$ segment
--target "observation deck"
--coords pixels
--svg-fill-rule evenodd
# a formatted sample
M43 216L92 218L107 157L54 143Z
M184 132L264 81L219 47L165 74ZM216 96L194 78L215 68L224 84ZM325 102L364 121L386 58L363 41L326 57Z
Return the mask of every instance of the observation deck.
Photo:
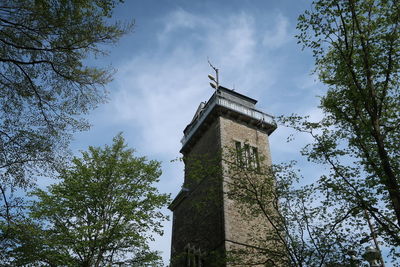
M264 131L269 135L275 130L277 126L273 116L256 109L257 100L251 98L224 87L220 86L218 88L207 102L202 102L196 112L192 120L183 131L184 135L181 141L182 144L181 153L189 150L193 142L206 130L213 120L220 116L230 117L253 126L260 130Z

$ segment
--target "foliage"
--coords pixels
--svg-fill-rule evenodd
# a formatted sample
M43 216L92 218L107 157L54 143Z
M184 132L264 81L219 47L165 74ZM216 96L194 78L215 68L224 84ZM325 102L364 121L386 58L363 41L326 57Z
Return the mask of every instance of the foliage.
M320 106L325 115L320 122L310 122L306 119L295 115L282 119L285 124L298 130L310 134L314 141L301 151L311 161L328 165L331 173L320 178L317 184L327 199L323 204L327 207L341 206L334 215L338 219L341 213L356 209L351 214L355 222L366 223L361 219L366 213L372 217L375 230L386 245L392 248L392 257L397 258L400 245L400 160L400 137L398 129L400 125L399 63L400 51L399 25L400 21L400 2L393 0L333 0L315 0L312 5L313 9L300 16L298 22L299 33L297 37L302 44L313 51L316 66L315 71L321 80L327 87L327 92L321 99Z
M225 262L225 256L220 246L216 247L221 241L221 227L223 222L218 219L222 216L221 204L223 200L221 172L221 153L216 148L216 151L203 153L193 153L176 160L184 161L185 167L185 178L181 191L176 199L180 199L179 195L184 196L184 201L178 202L177 206L171 205L174 215L174 232L172 238L172 245L171 266L183 266L191 262L190 264L198 264L200 259L205 266L223 266Z
M120 0L2 0L0 7L0 169L0 190L1 194L0 221L0 252L8 247L9 226L20 219L22 199L14 196L20 194L18 188L26 189L34 184L34 180L42 175L51 176L58 167L62 164L68 153L68 143L73 132L88 129L88 123L81 117L106 99L103 87L111 78L110 70L86 66L84 60L90 55L100 55L105 54L103 45L116 42L120 36L128 31L132 25L122 25L118 22L113 24L109 23L113 8Z
M226 253L215 266L220 265L227 261L229 265L250 266L256 265L275 266L352 266L349 252L354 251L358 257L353 263L361 262L361 256L364 252L363 241L370 233L364 210L357 205L338 199L336 204L332 205L333 200L330 195L325 195L325 188L319 184L303 185L298 184L301 178L294 162L270 166L264 155L258 154L257 163L248 160L244 145L242 151L225 146L221 156L199 155L184 158L186 177L183 189L192 192L201 188L197 185L207 183L202 193L197 192L198 197L193 201L194 195L191 196L190 211L191 215L180 222L181 232L186 234L179 239L202 249L213 246L207 245L212 237L204 234L210 226L208 220L203 220L218 211L223 200L225 210L235 220L239 220L244 226L234 240L226 240L229 244ZM216 254L205 249L202 258L209 264L216 262ZM181 255L175 255L175 261L188 258L185 250ZM225 195L221 196L222 189ZM222 175L223 181L219 180Z
M226 171L224 181L228 186L227 196L235 202L235 206L241 215L240 220L244 220L251 228L246 237L246 242L241 244L229 252L229 263L247 266L261 264L268 266L329 266L333 264L340 264L345 267L350 261L348 253L349 249L361 251L359 241L363 236L359 233L365 231L365 225L355 223L352 214L358 212L358 207L350 206L348 210L342 210L341 216L331 216L338 212L335 207L329 208L323 204L326 200L320 192L319 188L313 185L299 186L299 171L294 169L294 162L284 164L269 166L263 156L259 156L261 164L257 169L242 164L235 159L237 152L227 148L224 157Z
M120 36L129 30L130 25L123 26L119 23L110 24L108 21L112 14L112 8L120 1L110 0L4 0L0 6L0 148L0 178L3 190L15 189L15 187L27 187L35 176L49 170L54 162L64 157L72 132L88 129L88 124L82 116L105 100L105 92L102 88L111 78L110 70L87 66L83 63L87 56L105 54L102 45L116 42Z
M327 94L321 97L320 106L325 115L320 122L311 122L306 118L295 115L279 119L285 125L312 136L314 141L303 149L302 153L311 161L329 166L329 173L321 176L317 182L309 186L296 186L296 176L290 166L278 165L264 171L253 170L240 165L231 160L227 177L230 188L229 197L235 200L249 222L256 220L260 223L248 237L254 247L235 250L233 256L239 255L239 260L254 260L253 254L258 253L261 263L267 259L274 261L283 260L283 265L299 266L345 265L351 263L346 251L355 250L356 257L361 258L364 243L378 237L374 245L383 244L391 249L393 263L398 262L400 242L400 178L399 151L400 137L398 129L400 121L399 69L400 49L399 27L400 19L400 5L399 1L373 0L314 0L312 11L307 11L298 18L299 42L313 51L316 63L315 71L323 83L327 85Z
M119 135L114 138L114 145L103 148L90 147L87 152L82 152L82 157L73 159L72 166L62 171L59 177L61 181L48 187L48 192L37 188L32 195L38 198L30 204L29 218L13 225L11 230L16 246L8 252L11 265L18 265L35 264L53 266L109 266L117 264L127 264L131 266L160 266L160 258L156 253L149 250L148 241L153 240L151 233L163 234L161 222L167 218L158 210L169 201L169 195L160 194L154 186L161 174L159 161L149 161L144 157L135 157L133 149L127 149L123 137Z

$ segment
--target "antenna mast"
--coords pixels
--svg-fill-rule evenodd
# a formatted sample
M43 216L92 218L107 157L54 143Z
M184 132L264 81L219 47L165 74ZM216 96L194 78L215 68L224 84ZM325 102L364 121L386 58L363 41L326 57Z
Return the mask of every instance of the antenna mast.
M210 82L210 86L214 88L216 90L220 89L219 88L219 70L211 64L210 60L208 58L208 62L210 66L210 67L214 69L216 76L216 77L215 79L212 75L208 75L208 78L213 82Z

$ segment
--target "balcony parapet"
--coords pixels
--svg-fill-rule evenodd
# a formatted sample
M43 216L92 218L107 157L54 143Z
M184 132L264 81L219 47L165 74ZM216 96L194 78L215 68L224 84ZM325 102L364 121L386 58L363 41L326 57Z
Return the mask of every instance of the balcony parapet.
M268 124L271 128L276 129L276 123L273 116L258 110L248 105L244 105L242 104L227 98L220 94L218 89L210 99L198 113L191 123L185 128L183 137L181 141L183 147L186 144L211 112L218 106L231 111L238 113L247 117L250 119L259 121L260 124Z

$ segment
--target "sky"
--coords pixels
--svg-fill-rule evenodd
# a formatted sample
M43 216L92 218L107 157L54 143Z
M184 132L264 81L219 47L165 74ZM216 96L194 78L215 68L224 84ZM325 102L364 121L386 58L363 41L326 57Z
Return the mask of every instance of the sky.
M173 198L180 190L183 180L183 163L170 161L180 157L182 131L191 120L200 102L208 100L213 92L206 75L214 73L208 64L208 58L220 71L220 84L257 100L257 108L269 114L277 116L295 113L317 119L322 116L318 108L318 96L324 94L324 88L312 73L314 63L311 51L302 49L295 38L297 17L312 5L310 0L237 0L222 1L166 0L125 0L125 3L116 7L114 17L123 22L135 21L133 31L125 36L116 45L105 47L109 52L108 56L88 61L99 66L108 66L116 70L114 79L107 87L110 100L89 114L88 119L92 126L89 131L75 134L71 147L76 155L89 146L101 146L111 143L114 136L122 132L129 146L135 149L138 155L161 161L163 173L157 186L162 193L170 193ZM286 143L291 130L281 126L269 137L273 163L298 159L303 170L304 183L312 181L321 170L307 164L300 156L300 148L309 140L307 136L297 136L294 142ZM165 263L169 261L172 224L166 221L163 236L157 237L151 248L161 251ZM172 213L165 208L164 212L172 217Z

